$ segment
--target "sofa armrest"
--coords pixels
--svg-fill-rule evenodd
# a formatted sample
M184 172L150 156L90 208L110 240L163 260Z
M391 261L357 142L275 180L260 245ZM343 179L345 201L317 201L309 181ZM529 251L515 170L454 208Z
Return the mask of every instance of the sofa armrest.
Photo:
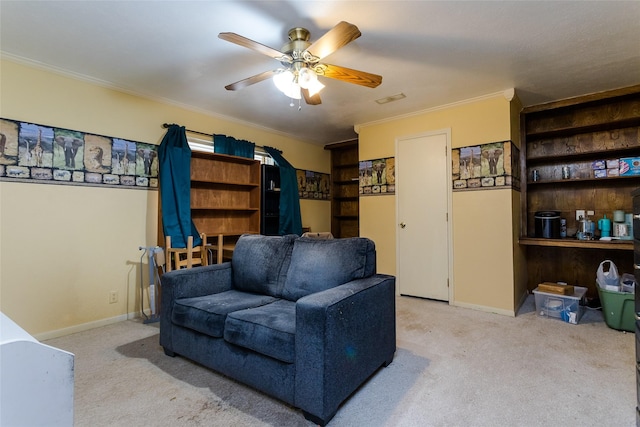
M161 284L164 300L168 295L173 299L194 297L207 295L222 292L231 289L232 285L231 268L231 262L226 262L221 264L216 264L188 269L175 270L162 275L161 280Z
M296 302L296 330L295 349L296 357L295 404L309 415L312 420L323 424L333 416L341 403L381 366L389 364L392 360L396 349L395 304L395 276L377 274L367 278L355 280L339 286L301 298Z
M173 353L172 342L172 329L171 320L173 304L176 299L203 296L223 292L232 288L232 271L230 261L225 263L172 271L161 276L160 284L161 298L160 321L160 343L168 354Z

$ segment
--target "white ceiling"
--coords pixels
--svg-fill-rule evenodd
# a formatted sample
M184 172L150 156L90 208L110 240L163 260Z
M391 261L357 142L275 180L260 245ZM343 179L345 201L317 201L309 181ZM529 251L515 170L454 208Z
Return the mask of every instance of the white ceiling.
M640 2L555 2L534 2L328 1L0 1L0 50L5 58L37 65L152 98L166 100L192 109L264 126L319 145L355 138L354 125L402 115L514 88L525 106L640 83ZM269 57L217 38L219 32L234 32L279 50L286 41L288 29L298 26L310 29L312 42L343 19L359 27L362 36L325 59L329 63L382 75L383 83L374 89L323 78L322 105L293 107L269 80L234 92L223 89L228 84L277 67L281 64ZM407 98L380 106L374 100L403 92ZM215 134L217 129L195 129Z

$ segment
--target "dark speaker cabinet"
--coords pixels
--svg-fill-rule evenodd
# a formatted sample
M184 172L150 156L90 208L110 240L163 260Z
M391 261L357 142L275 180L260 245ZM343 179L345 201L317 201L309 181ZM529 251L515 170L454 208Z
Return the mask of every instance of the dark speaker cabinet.
M261 169L261 222L260 227L262 235L279 235L280 207L280 171L278 166L262 164Z

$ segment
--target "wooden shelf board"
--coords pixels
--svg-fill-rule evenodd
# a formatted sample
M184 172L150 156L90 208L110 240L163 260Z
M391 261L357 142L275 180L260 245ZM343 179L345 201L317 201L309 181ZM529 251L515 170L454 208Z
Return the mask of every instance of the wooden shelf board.
M527 158L527 165L546 163L562 164L568 161L589 160L599 160L616 158L621 157L635 157L640 155L640 144L639 146L635 146L623 148L610 149L605 152L601 151L595 151L575 153L560 155L538 156L531 156Z
M358 144L358 140L356 139L354 140L346 141L335 143L328 144L324 146L325 151L326 150L338 150L353 149L357 149Z
M550 239L540 238L520 237L519 244L527 246L538 246L561 247L574 248L595 249L618 250L633 250L633 241L629 240L614 240L610 241L590 240L579 240L570 238L562 239Z
M212 181L193 179L191 179L192 184L203 184L211 187L220 186L227 186L250 187L260 187L260 182L254 183L241 182L225 181L216 181L210 180Z
M553 129L542 131L531 132L526 134L527 140L529 141L548 138L565 136L607 130L621 129L622 128L640 126L640 118L626 118L624 119L611 121L606 123L601 123L579 126L572 126L560 127Z
M633 86L585 95L578 96L557 101L553 101L523 108L523 112L527 114L542 112L555 109L560 109L570 107L583 105L586 103L597 103L602 102L607 103L611 103L613 99L621 97L632 96L639 92L640 92L640 84Z
M631 180L635 179L638 180L640 179L640 175L630 175L626 176L623 176L599 178L585 178L571 179L549 180L531 181L527 181L528 186L542 185L555 184L578 184L584 182L588 182L592 183L597 182L609 182L609 183L613 180Z
M211 153L199 151L191 151L191 158L198 158L210 160L220 160L226 163L234 163L250 165L255 162L255 159L248 158L216 153Z
M250 212L259 211L259 208L245 207L194 207L192 206L191 210L194 211L243 211Z

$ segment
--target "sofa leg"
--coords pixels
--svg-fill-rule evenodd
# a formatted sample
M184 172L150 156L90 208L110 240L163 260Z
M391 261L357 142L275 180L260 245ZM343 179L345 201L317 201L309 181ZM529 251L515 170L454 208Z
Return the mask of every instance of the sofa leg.
M318 417L309 413L308 412L303 410L302 412L304 416L304 418L310 421L319 426L324 427L329 422L332 417L329 417L329 419L325 421Z
M176 353L164 347L163 346L164 354L171 357L175 357L176 355Z
M388 367L392 362L394 357L394 354L393 354L388 358L387 358L383 364L384 367Z

